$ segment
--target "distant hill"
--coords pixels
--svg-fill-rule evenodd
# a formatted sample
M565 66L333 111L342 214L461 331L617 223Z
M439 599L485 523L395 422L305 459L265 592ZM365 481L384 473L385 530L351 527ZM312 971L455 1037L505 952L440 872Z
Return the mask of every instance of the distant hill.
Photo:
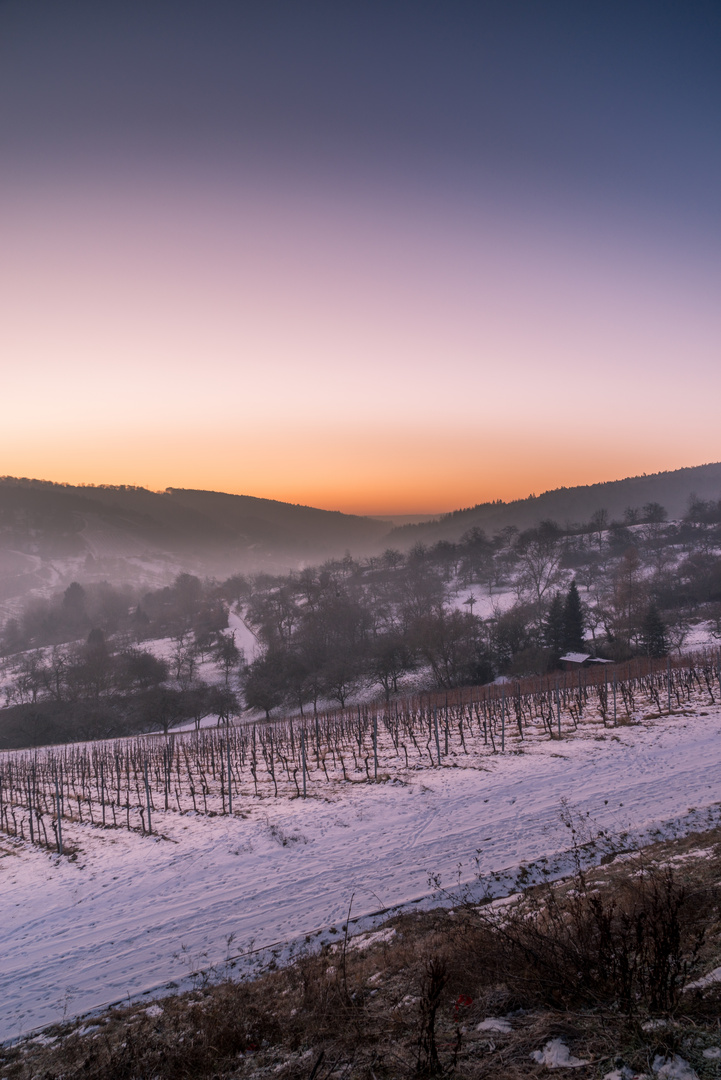
M248 496L179 488L158 492L131 486L76 486L26 479L0 477L0 616L8 616L25 595L65 587L71 580L164 584L180 571L220 577L263 570L282 572L350 552L356 557L379 553L389 547L406 549L415 544L457 539L475 525L492 535L510 524L522 530L550 517L560 524L588 521L595 511L606 508L611 518L621 518L625 509L655 502L663 504L672 518L685 512L691 492L706 500L721 498L721 463L598 484L555 490L522 500L481 504L427 521L417 518L374 519Z
M0 479L0 602L33 590L62 585L69 578L162 581L182 569L202 574L224 575L263 569L285 571L306 561L318 562L351 550L357 555L373 551L390 528L387 522L265 499L205 491L171 489L161 492L127 486L75 486L7 477Z
M584 486L551 490L540 495L510 502L496 501L443 515L430 522L403 525L393 530L387 539L389 546L405 548L415 543L432 544L440 540L457 541L469 528L480 527L492 536L507 526L514 526L521 530L532 527L542 520L553 519L561 525L587 522L596 510L607 509L610 519L621 520L626 507L639 508L648 503L655 502L662 504L672 519L681 516L687 508L690 495L694 492L699 498L718 500L721 496L721 462L671 471Z

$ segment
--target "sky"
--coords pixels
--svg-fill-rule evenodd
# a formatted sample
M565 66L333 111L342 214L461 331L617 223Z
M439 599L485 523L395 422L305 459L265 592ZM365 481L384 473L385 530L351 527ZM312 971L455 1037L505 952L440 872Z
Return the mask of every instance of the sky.
M0 474L64 481L225 490L358 513L431 513L568 486L720 460L721 346L721 4L693 2L463 2L180 0L0 0L0 361L2 373Z

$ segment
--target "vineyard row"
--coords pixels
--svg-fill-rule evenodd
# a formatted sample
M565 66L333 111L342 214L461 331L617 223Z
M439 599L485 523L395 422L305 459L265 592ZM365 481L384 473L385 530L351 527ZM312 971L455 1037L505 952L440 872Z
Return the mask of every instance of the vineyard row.
M508 684L469 688L442 695L414 695L380 707L364 706L259 724L230 726L193 732L3 753L0 757L0 831L65 855L73 850L63 839L63 823L78 822L101 828L123 828L151 836L158 813L239 814L249 799L307 797L340 782L372 783L388 779L402 769L440 768L446 765L480 766L484 757L517 749L529 740L566 738L586 723L612 727L633 722L644 708L647 721L697 705L713 705L721 694L721 657L704 653L675 661L634 661L632 665L604 666Z

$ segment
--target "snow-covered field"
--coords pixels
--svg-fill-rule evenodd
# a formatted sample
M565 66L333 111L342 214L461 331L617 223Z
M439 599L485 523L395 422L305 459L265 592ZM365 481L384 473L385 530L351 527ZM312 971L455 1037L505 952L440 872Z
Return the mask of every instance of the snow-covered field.
M326 939L340 930L352 896L354 916L432 896L429 875L438 874L449 885L476 877L499 891L508 887L508 874L495 884L493 875L548 857L550 869L569 846L569 830L561 819L562 800L593 827L639 838L702 827L719 818L721 795L721 708L699 706L693 715L669 717L611 730L588 725L562 741L528 740L522 750L488 757L471 769L448 759L442 768L400 768L387 783L330 783L307 799L243 799L235 818L157 812L153 824L162 837L67 824L64 838L80 847L76 862L0 838L0 892L3 914L0 930L0 1038L6 1039L111 1002L181 982L194 970L222 965L228 956L274 944L305 943L305 936L323 928Z

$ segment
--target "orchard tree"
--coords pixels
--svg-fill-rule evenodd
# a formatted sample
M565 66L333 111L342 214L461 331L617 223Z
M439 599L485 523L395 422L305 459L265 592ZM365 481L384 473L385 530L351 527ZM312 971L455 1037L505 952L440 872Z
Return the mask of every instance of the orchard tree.
M370 651L369 662L371 678L383 689L387 703L390 699L391 693L399 693L398 681L414 667L414 659L412 651L402 635L393 632L383 635L376 639Z
M227 686L213 686L208 689L208 699L209 713L217 715L219 724L229 725L232 716L237 715L239 710L239 703L236 694Z
M608 511L605 509L599 509L591 516L590 523L591 530L595 537L598 546L599 554L602 549L603 533L607 530L609 521Z
M637 637L646 607L646 594L645 585L641 575L641 565L637 548L633 546L625 550L619 562L613 581L613 592L609 609L610 624L607 628L610 632L609 639L626 648L630 648Z
M559 582L559 572L562 550L559 540L560 530L555 522L544 522L536 529L521 534L518 541L518 548L520 573L518 579L519 587L529 596L536 609L536 627L540 626L545 598L550 591Z
M230 635L220 634L215 651L216 662L224 680L224 687L229 688L232 672L242 666L244 659L242 652L235 643L235 630Z
M266 718L270 718L271 710L281 705L285 695L283 656L277 652L269 652L252 662L246 670L244 682L245 699L248 708L261 709L266 713Z

